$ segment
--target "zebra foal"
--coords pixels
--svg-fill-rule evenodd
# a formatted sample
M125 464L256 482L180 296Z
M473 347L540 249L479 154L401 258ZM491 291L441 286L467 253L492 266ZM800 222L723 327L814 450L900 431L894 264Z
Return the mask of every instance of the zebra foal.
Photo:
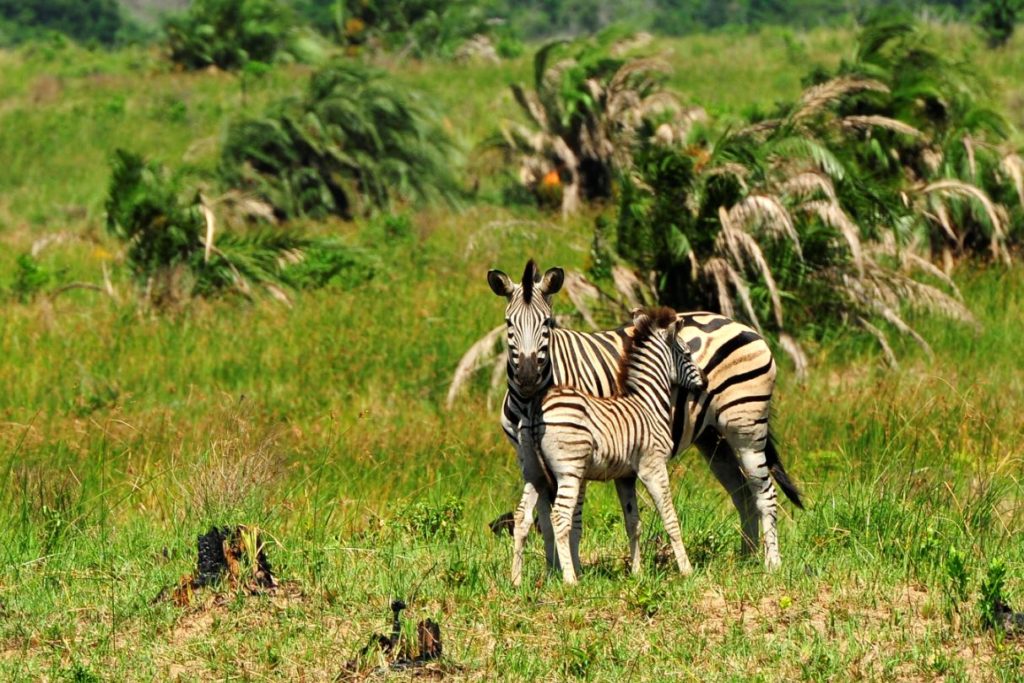
M538 401L532 403L519 431L530 439L549 491L556 492L550 514L556 549L565 583L575 583L577 574L570 539L584 484L586 480L614 481L626 523L632 573L640 572L639 537L639 516L636 504L635 483L638 478L648 491L657 508L669 536L680 573L689 574L692 570L684 547L670 489L667 462L673 453L672 412L679 387L702 390L705 381L677 340L678 316L671 308L634 311L634 331L619 362L620 393L612 397L597 397L568 386L554 386Z

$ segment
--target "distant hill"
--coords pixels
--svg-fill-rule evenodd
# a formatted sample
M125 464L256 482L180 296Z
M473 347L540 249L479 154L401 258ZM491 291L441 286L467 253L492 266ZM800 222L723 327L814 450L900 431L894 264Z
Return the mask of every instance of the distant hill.
M183 10L188 6L190 0L118 0L131 17L143 24L150 25L155 24L162 15Z

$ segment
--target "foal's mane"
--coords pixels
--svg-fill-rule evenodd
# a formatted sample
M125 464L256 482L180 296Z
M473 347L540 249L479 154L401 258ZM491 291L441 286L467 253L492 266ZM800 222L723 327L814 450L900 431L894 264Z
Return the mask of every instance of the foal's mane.
M622 395L626 393L627 381L630 374L630 368L633 358L651 338L657 330L667 328L677 320L677 312L669 307L662 306L643 309L642 313L634 328L634 334L625 338L624 348L618 364L616 384L617 388L616 395Z

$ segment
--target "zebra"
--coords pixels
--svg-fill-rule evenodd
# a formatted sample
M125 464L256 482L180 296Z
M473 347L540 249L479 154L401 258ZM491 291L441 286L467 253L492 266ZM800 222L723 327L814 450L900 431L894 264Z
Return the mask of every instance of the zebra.
M673 454L695 444L730 497L740 516L742 551L756 553L763 526L766 568L772 570L781 565L777 537L777 496L772 479L796 506L802 508L801 495L786 473L768 427L769 411L777 370L771 351L762 337L748 327L716 313L692 312L678 314L682 324L678 334L709 381L706 390L695 396L680 394L673 413ZM551 268L542 275L531 258L519 284L497 269L488 272L487 279L492 292L507 299L505 316L508 342L507 389L501 412L502 430L517 449L517 458L524 477L523 494L514 516L514 544L521 549L532 522L525 512L536 507L549 567L558 566L550 523L550 499L543 492L530 444L520 439L519 426L531 402L553 385L576 387L596 396L612 396L618 388L616 370L633 328L629 326L601 332L587 333L555 328L550 299L559 291L565 278L561 268ZM580 507L577 508L570 540L575 571L579 572L578 552ZM512 583L520 583L522 551L513 554Z
M672 454L672 410L677 390L701 390L704 386L699 370L692 364L688 350L678 348L676 312L669 308L634 311L634 332L619 361L620 392L615 397L595 397L570 387L551 387L539 401L532 402L520 428L520 435L533 441L533 451L544 474L548 490L557 492L551 511L551 524L565 583L576 583L576 572L570 548L570 536L584 480L614 480L626 524L633 574L640 573L639 524L635 487L638 477L655 503L671 542L679 571L686 576L693 571L684 546L670 488L667 463Z

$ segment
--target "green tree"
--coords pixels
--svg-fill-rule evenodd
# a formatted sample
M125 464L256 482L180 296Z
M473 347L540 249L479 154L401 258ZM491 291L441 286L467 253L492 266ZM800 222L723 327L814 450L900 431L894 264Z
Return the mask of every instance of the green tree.
M39 35L41 31L48 30L60 32L80 42L95 42L106 45L113 44L126 23L117 0L0 0L0 44ZM4 33L8 34L6 41L2 37Z
M978 22L986 37L987 44L991 48L1003 47L1011 38L1021 10L1021 0L983 0L978 17Z
M186 13L167 19L164 28L172 61L188 69L200 69L211 66L229 70L239 69L250 61L269 62L286 46L289 30L294 24L294 18L290 9L278 0L194 0Z

